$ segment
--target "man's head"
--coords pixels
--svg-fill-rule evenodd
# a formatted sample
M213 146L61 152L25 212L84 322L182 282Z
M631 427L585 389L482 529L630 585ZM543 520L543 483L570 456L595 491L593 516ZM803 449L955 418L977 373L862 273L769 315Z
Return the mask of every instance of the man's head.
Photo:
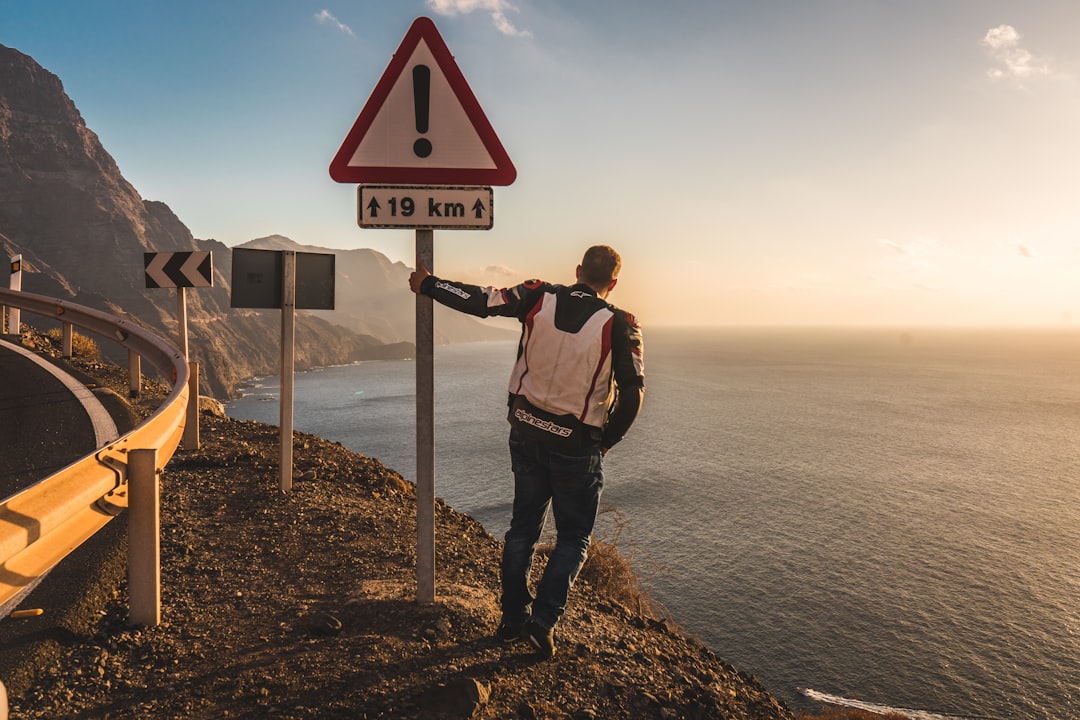
M591 247L586 251L581 263L577 269L577 280L595 289L601 297L605 297L615 286L621 267L621 259L617 251L606 245L597 245Z

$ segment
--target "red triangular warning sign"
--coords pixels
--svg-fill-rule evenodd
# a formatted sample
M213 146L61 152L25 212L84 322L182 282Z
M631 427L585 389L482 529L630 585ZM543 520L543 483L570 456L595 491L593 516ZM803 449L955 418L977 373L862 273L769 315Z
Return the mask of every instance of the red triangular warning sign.
M330 176L339 183L389 183L435 185L509 185L516 179L516 170L435 26L429 18L419 17L414 21L330 165Z

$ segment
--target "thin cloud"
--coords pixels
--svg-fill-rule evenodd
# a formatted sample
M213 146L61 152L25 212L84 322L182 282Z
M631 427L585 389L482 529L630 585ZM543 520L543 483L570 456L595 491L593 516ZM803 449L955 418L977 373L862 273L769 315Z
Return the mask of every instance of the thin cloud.
M896 254L905 254L909 253L909 248L897 242L886 239L881 239L877 242L882 246Z
M1022 243L1018 243L1016 247L1017 251L1022 257L1031 259L1035 258L1035 255L1031 249L1026 245Z
M532 37L531 31L517 29L510 21L506 15L506 11L514 11L518 9L505 0L427 0L427 4L438 14L446 16L452 16L460 14L468 14L478 10L487 12L496 28L504 34L517 37Z
M490 276L503 277L516 277L518 273L517 271L503 265L490 265L484 268L484 273Z
M483 287L489 287L502 288L514 286L528 279L528 277L511 268L501 265L488 265L482 269L464 270L458 275L458 280Z
M347 25L341 22L325 8L314 15L315 20L321 24L328 24L336 28L347 35L355 37L353 30Z
M989 49L996 65L988 70L988 75L994 80L1010 78L1018 80L1050 75L1052 71L1048 62L1035 56L1020 44L1021 36L1013 26L1004 24L988 30L980 43Z
M526 277L517 271L502 265L489 265L473 277L473 280L476 284L501 288L515 285L527 279Z
M947 245L931 237L920 236L911 240L903 241L898 241L887 239L878 239L877 243L888 252L891 259L887 261L890 266L901 268L906 272L914 272L921 278L934 277L939 274L942 263L947 263L952 253Z

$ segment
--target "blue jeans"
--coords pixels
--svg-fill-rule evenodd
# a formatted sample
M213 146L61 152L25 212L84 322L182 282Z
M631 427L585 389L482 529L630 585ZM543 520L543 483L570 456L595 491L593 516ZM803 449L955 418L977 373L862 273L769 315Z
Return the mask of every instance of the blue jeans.
M603 485L602 460L599 446L570 451L557 449L523 436L511 429L509 444L515 481L515 493L511 525L506 534L501 566L502 582L501 608L504 624L520 625L530 618L541 625L552 630L563 613L569 591L586 558ZM557 530L557 540L534 596L529 589L529 575L535 550L544 527L549 506L552 510Z

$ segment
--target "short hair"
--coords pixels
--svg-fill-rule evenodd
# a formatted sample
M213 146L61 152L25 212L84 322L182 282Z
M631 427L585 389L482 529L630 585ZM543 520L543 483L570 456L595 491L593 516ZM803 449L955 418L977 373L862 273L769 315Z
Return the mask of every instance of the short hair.
M581 263L581 269L580 280L585 284L596 287L608 286L618 275L621 268L621 258L618 252L608 245L597 245L589 248L585 253Z

